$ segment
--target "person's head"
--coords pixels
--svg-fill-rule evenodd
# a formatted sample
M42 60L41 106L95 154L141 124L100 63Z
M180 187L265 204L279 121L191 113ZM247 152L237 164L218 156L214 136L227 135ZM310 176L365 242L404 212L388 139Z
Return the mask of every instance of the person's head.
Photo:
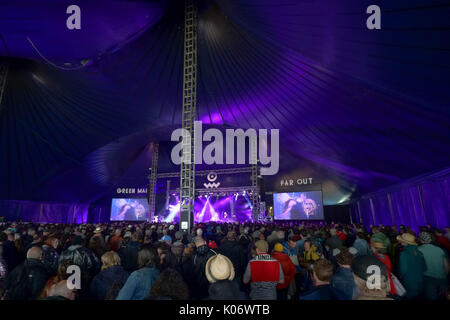
M158 255L160 260L160 264L162 264L168 253L170 249L170 247L166 242L160 241L162 242L158 242L155 246L157 250Z
M205 274L207 278L210 283L214 283L218 281L227 280L233 280L235 275L234 267L230 259L223 255L219 254L213 256L209 258L205 266Z
M280 243L276 243L274 246L274 252L283 252L283 245Z
M142 238L142 233L139 231L134 231L131 236L131 241L136 242L140 241Z
M57 277L62 280L65 279L66 279L71 275L67 273L67 269L70 268L68 267L74 264L73 260L65 259L61 261L60 260L57 271Z
M311 246L311 242L310 240L306 240L304 243L304 250L306 251L310 250Z
M175 270L171 268L166 268L160 275L151 288L149 295L149 297L154 299L167 297L176 300L187 300L189 297L189 291L188 287L180 273Z
M61 280L61 281L51 287L49 291L49 297L63 297L70 300L75 300L76 296L76 291L73 289L69 289L68 285L67 284L67 280Z
M114 234L117 236L121 236L121 231L122 233L121 229L116 229Z
M354 276L355 283L359 289L361 296L370 297L377 297L384 298L389 293L390 289L386 266L374 255L365 255L363 256L359 256L354 258L351 266ZM373 276L379 274L379 279Z
M182 231L179 231L175 232L175 238L177 241L181 241L183 238L183 233Z
M29 259L33 259L42 260L42 255L43 253L41 247L35 246L33 247L31 247L27 252L26 258Z
M145 245L143 246L142 246L138 253L138 264L139 268L150 267L150 268L155 267L158 265L159 259L157 251L153 246L149 245Z
M205 239L203 237L199 236L198 236L194 238L194 243L197 248L199 247L207 244Z
M232 230L228 232L227 235L227 240L231 241L235 241L236 239L236 232Z
M372 239L370 242L370 246L373 252L377 254L385 254L387 251L386 246L381 241L375 240Z
M34 228L30 227L29 229L28 227L27 234L27 235L32 237L36 234L36 230Z
M259 254L267 253L268 251L268 243L264 240L259 240L255 242L255 245L256 253Z
M101 270L105 270L113 266L118 266L121 264L121 260L119 255L115 252L113 251L109 251L107 252L101 256L102 265Z
M200 237L203 235L203 230L200 228L199 227L196 231L196 235Z
M312 267L313 271L313 281L315 286L323 285L325 284L329 284L333 275L333 266L331 262L325 259L321 259L321 260L316 261Z
M401 235L397 236L397 239L402 246L413 245L417 245L415 236L408 232L406 232Z
M337 235L337 230L333 228L331 230L330 228L330 232L329 230L331 236L333 236Z
M8 235L4 232L0 232L0 243L3 244L4 242L8 240Z
M72 245L82 245L80 246L84 245L84 240L81 236L77 235L74 237L73 237L72 241Z
M55 249L57 249L60 243L59 239L55 237L49 237L45 242L46 245Z
M342 247L338 249L340 252L335 256L337 264L340 266L344 268L351 268L351 264L354 258L353 254L349 251L349 249L345 247Z
M299 240L300 240L300 236L296 235L291 235L288 240L288 244L292 249L296 247L298 239Z
M15 234L11 232L12 233L8 233L7 235L8 241L15 241Z

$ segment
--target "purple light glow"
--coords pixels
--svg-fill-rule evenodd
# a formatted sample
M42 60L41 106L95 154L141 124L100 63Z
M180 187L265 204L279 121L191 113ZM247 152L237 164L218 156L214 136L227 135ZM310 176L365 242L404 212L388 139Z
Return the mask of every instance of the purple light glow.
M252 209L247 196L237 196L233 195L227 196L207 195L209 196L197 196L194 203L194 222L196 223L212 221L217 222L243 222L252 221ZM160 218L166 222L179 222L180 212L180 200L177 194L176 196L172 197L169 203L168 215Z

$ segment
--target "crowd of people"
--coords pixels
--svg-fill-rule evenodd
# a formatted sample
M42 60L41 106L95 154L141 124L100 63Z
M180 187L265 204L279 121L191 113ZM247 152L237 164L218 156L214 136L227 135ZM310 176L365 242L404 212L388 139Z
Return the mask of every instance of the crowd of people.
M182 232L176 224L159 224L144 222L132 224L124 222L74 225L13 222L2 222L0 226L0 297L5 300L203 300L383 300L429 300L450 299L449 273L450 227L445 230L424 226L417 232L404 226L371 226L367 229L358 224L288 222L264 224L260 223L203 223L195 225L190 232ZM78 287L76 274L80 270Z

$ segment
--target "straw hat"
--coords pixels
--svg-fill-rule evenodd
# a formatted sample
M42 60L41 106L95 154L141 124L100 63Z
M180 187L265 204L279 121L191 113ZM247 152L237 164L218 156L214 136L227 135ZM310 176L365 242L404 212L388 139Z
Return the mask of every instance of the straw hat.
M205 273L207 278L210 283L214 283L221 280L233 280L235 275L234 267L230 259L223 255L219 254L211 257L207 262L205 268Z
M399 242L411 245L417 245L416 241L414 240L416 239L414 235L408 233L404 233L401 235L397 236L397 239Z

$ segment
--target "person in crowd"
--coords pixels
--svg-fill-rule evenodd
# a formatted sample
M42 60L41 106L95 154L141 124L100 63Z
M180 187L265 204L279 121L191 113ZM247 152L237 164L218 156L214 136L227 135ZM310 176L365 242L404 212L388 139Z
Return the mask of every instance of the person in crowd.
M150 291L148 299L151 300L187 300L189 297L189 290L187 285L180 273L174 269L168 268L161 273L155 282Z
M73 262L73 264L79 266L81 270L81 279L83 294L87 292L83 289L88 287L88 285L92 279L100 270L101 266L101 262L99 258L89 249L84 246L85 244L83 238L78 235L73 237L71 245L60 255L60 261L65 260L69 260Z
M33 300L37 298L42 291L49 276L49 272L48 270L42 261L42 247L31 247L27 252L26 259L24 263L18 266L11 272L6 280L4 298L6 300Z
M259 240L255 242L256 257L247 264L247 267L243 277L243 281L245 284L250 282L251 284L250 298L253 300L275 300L277 296L276 287L278 283L284 283L284 276L281 264L275 259L268 254L268 243L264 240Z
M210 257L211 257L217 253L209 248L205 239L200 236L194 237L194 243L196 248L195 252L189 260L185 261L182 267L183 275L187 282L190 290L190 294L192 298L200 300L208 297L209 282L206 277L205 272L205 268L206 264ZM197 235L203 233L198 231L203 229L197 229Z
M386 249L386 253L390 252L391 250L391 242L384 232L382 232L381 228L375 227L373 227L372 230L372 234L371 241L375 241L383 243L383 244Z
M59 255L57 250L59 246L60 243L58 238L54 237L49 237L44 243L42 247L43 253L43 260L44 264L48 267L52 274L56 274L58 268L59 260Z
M278 261L281 265L283 271L284 277L284 283L278 283L276 287L277 291L277 300L288 300L288 293L289 287L295 276L297 272L297 269L291 259L287 254L283 252L284 250L282 243L276 243L273 250L272 257Z
M47 280L43 289L39 297L40 298L45 298L49 296L50 290L53 286L61 281L66 280L67 280L70 275L67 271L67 269L71 264L72 266L72 261L68 260L62 260L58 265L57 271L55 275L51 277Z
M122 287L125 283L129 275L124 269L121 265L121 261L119 256L116 252L112 251L108 251L101 256L102 265L101 272L96 275L93 279L90 285L90 293L92 298L98 300L104 300L108 291L111 287L117 283Z
M443 231L440 229L436 228L435 230L434 228L434 233L437 244L442 247L442 248L448 252L450 252L450 240L445 237Z
M314 262L320 259L320 256L315 245L311 243L311 241L307 239L304 243L304 253L302 259L301 258L302 266L306 264L306 268L309 265L316 263Z
M22 258L20 253L18 249L15 244L15 238L14 233L10 230L9 229L6 233L6 238L5 240L3 235L2 244L2 253L6 266L6 271L7 269L9 273L10 272L22 262Z
M160 274L158 267L159 265L159 259L157 251L155 247L150 245L143 245L138 254L138 267L139 269L131 273L118 295L116 300L142 300L148 297L151 288Z
M341 238L337 235L337 230L334 228L333 228L329 230L330 236L325 242L325 247L328 252L332 252L335 249L339 248L343 246L343 242Z
M116 251L116 252L119 250L121 243L123 240L122 236L122 232L120 228L116 229L114 234L109 240L109 245L110 249Z
M132 233L130 241L119 249L118 253L120 257L122 265L127 272L130 273L138 269L138 253L142 245L141 241L141 234L138 230Z
M445 229L446 233L445 232L445 236L450 242L450 227L446 227Z
M176 240L171 247L171 251L174 255L176 259L176 265L180 267L183 261L183 254L185 249L185 245L182 241L183 237L183 233L181 231L177 231L176 233L175 231L175 238Z
M321 259L316 261L315 263L311 265L311 277L313 281L313 288L305 292L300 295L300 300L337 300L337 296L333 289L330 285L331 280L333 276L333 266L331 262L325 259Z
M161 271L167 268L177 269L178 267L177 260L176 256L172 253L170 246L166 241L159 241L159 242L155 244L155 246L157 250L160 261L159 263Z
M351 269L351 265L354 258L354 256L347 247L342 247L338 249L335 249L336 251L335 259L338 265L338 268L332 277L330 285L335 292L339 300L352 300L357 298L358 292L357 287L355 283L353 273Z
M358 256L354 258L351 265L358 294L356 300L393 300L388 295L390 291L386 267L378 258L373 255L366 255L362 256ZM379 283L371 283L375 268L379 270L380 279Z
M237 240L236 233L235 231L228 231L226 238L221 241L220 245L219 252L223 255L230 259L234 267L235 275L237 279L241 280L245 270L248 261L244 250Z
M2 253L3 253L3 247L1 243L0 244L0 297L4 296L3 295L4 289L4 283L6 279L8 271L7 268L6 262L4 261ZM0 233L0 237L2 235L4 235L4 239L6 240L6 234L2 233ZM0 238L0 240L4 240L2 239Z
M391 261L389 257L386 253L387 251L386 244L382 242L378 237L378 239L374 239L372 238L370 243L371 251L372 249L372 254L376 257L385 265L388 278L390 286L390 294L395 296L397 294L395 285L391 274L392 272L392 265Z
M106 252L106 247L105 249L104 243L101 238L97 236L98 237L92 237L90 238L88 248L100 259L105 252Z
M303 257L304 247L304 243L308 238L308 234L306 230L305 229L301 229L299 235L300 237L296 244L297 248L297 253L299 257Z
M210 284L208 291L209 295L208 300L240 300L245 299L245 294L240 291L238 282L234 281L235 277L235 270L232 261L227 257L221 254L217 254L209 258L205 267L205 274Z
M368 243L364 234L365 233L359 232L356 234L356 238L353 244L353 246L357 251L357 255L359 256L368 255L372 254L372 251Z
M41 300L75 300L77 295L76 290L74 289L70 289L67 285L66 281L64 280L63 280L55 284L50 288L48 296L44 298L39 299Z
M424 285L424 273L426 269L426 263L422 252L418 250L415 236L409 233L405 233L397 237L397 240L401 243L402 247L399 257L399 263L398 267L399 273L399 277L406 290L406 299L416 299L421 297L419 296L423 293Z
M426 298L430 300L444 299L447 287L447 279L450 268L448 257L444 250L433 244L433 234L429 232L419 232L419 242L421 245L417 248L423 255L426 265L426 269L424 273L425 291Z

